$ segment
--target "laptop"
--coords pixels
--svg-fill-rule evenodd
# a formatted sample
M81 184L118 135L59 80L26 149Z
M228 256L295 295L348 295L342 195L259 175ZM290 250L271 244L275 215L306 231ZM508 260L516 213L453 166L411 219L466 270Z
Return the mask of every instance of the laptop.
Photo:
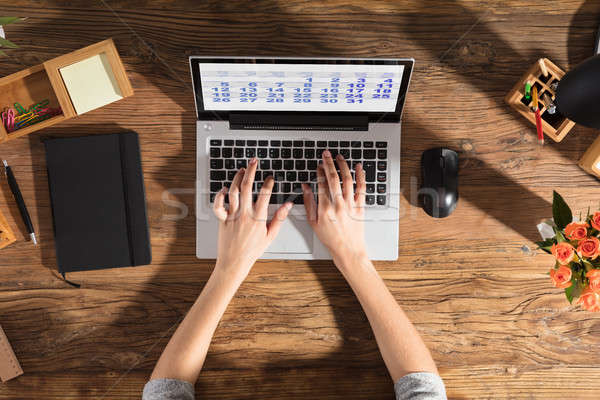
M189 59L194 90L197 115L196 244L196 256L202 259L216 259L218 222L212 211L214 196L224 185L229 186L237 170L246 166L249 159L257 157L259 163L253 190L257 193L267 176L274 176L275 182L269 208L269 216L284 202L290 201L294 204L278 236L263 255L263 259L331 259L330 255L309 226L304 208L301 183L308 183L316 190L316 169L323 151L328 148L334 157L339 153L345 157L352 171L358 162L362 163L366 173L367 185L365 217L365 236L369 257L374 260L394 260L398 259L400 184L401 116L414 63L414 59L288 58L193 57Z

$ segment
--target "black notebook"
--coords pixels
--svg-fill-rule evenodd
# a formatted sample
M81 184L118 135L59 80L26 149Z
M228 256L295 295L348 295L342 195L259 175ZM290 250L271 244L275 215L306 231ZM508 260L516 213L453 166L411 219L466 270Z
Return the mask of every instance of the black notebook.
M51 200L58 267L63 276L65 272L142 265L151 263L151 255L138 136L135 132L117 134L85 136L85 137L49 139L45 141L48 177Z

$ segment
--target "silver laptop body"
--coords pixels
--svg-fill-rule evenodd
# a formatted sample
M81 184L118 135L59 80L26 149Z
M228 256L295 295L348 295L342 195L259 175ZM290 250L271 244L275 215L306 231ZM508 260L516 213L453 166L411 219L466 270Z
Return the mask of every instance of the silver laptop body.
M365 206L365 236L369 257L374 260L394 260L398 259L400 184L401 116L414 62L410 59L348 59L200 57L192 56L190 62L197 111L196 216L196 256L202 259L216 259L218 222L212 211L212 198L221 185L227 185L235 171L253 156L259 158L259 169L276 177L278 191L269 207L270 215L285 201L295 201L294 205L277 238L262 256L266 259L331 259L329 252L321 243L308 224L301 196L296 189L300 182L315 182L311 167L325 147L348 156L349 163L358 162L375 167L367 194L371 203Z

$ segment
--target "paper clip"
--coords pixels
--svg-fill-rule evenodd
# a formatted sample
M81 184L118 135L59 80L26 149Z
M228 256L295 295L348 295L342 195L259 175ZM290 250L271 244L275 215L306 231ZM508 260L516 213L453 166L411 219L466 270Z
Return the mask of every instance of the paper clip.
M29 111L34 110L38 110L43 107L49 105L49 100L47 99L45 99L40 102L31 106L29 109Z
M15 126L15 119L14 110L10 108L8 110L3 112L2 115L2 122L8 132L12 132L14 130Z
M21 104L17 102L18 103L14 103L14 106L17 111L19 115L27 113L27 110L24 109Z

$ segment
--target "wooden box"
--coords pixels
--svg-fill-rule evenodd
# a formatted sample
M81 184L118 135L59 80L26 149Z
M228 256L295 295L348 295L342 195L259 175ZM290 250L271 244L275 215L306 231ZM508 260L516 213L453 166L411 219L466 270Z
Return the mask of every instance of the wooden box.
M1 211L0 213L0 249L1 249L11 244L17 240L13 232L10 228L7 221Z
M564 76L565 72L549 60L545 58L542 58L529 68L529 69L515 85L511 91L506 95L505 100L511 107L517 111L532 123L535 128L536 122L535 114L531 107L532 99L526 101L525 94L525 84L528 83L538 88L538 96L540 100L538 105L542 119L542 125L544 134L552 139L556 142L562 141L576 123L559 114L558 111L554 114L550 114L541 100L544 93L548 93L553 101L555 100L555 90L552 89L552 84L557 82Z
M600 135L596 139L584 154L580 160L578 164L581 168L590 174L594 175L600 179Z
M114 98L124 98L132 95L133 91L113 41L110 39L103 41L26 69L0 79L0 111L4 111L9 108L15 108L15 103L19 103L26 109L35 104L47 99L50 107L63 109L61 114L25 127L8 132L4 123L0 123L0 142L13 139L36 131L74 117L90 110L90 107L76 109L83 100L101 102L103 98L97 93L92 90L85 91L84 85L96 82L104 82L97 76L90 76L81 86L72 77L70 82L64 79L73 76L73 66L86 66L89 61L98 58L97 64L103 66L112 85L110 89L121 95ZM115 101L111 100L96 107ZM68 71L72 75L65 75ZM88 66L87 70L93 70ZM80 70L80 74L86 71Z

